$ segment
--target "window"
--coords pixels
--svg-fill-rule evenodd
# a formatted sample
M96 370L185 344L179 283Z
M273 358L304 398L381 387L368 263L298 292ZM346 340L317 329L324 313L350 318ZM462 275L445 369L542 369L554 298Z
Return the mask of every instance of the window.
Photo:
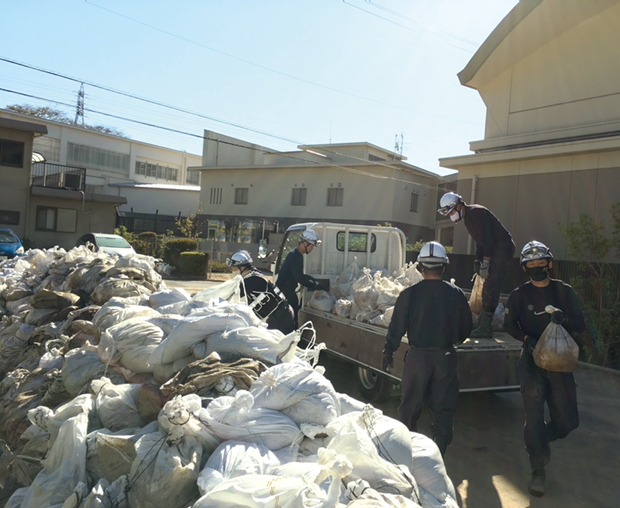
M124 154L69 142L67 145L67 163L72 164L84 165L98 169L124 173L129 173L130 157L128 154Z
M74 233L77 229L77 210L51 207L44 207L38 206L36 212L36 230L44 231L67 232Z
M359 233L349 232L349 239L348 252L367 252L367 233ZM345 249L346 232L342 231L337 233L337 250L344 251ZM376 235L371 234L371 252L375 252L376 248Z
M343 206L343 200L344 188L329 188L327 195L327 206Z
M222 188L211 188L210 191L210 204L214 205L215 204L221 204L222 202Z
M419 194L415 192L414 191L411 195L410 210L412 212L418 212L418 206Z
M307 188L292 188L292 197L291 206L306 206L306 194Z
M0 224L7 225L19 225L20 213L19 211L0 210Z
M235 204L248 204L248 188L236 188L235 191Z
M169 181L178 181L178 169L167 166L162 166L158 164L138 161L135 161L135 173L139 175L143 175L148 177L152 177Z
M16 167L23 167L25 146L23 142L4 140L0 140L0 165Z
M385 161L386 159L370 154L368 156L368 160L371 161Z
M193 185L200 185L200 173L196 172L189 172L189 170L186 174L186 184Z
M39 153L44 156L47 161L60 161L60 140L58 139L45 136L34 138L33 151Z

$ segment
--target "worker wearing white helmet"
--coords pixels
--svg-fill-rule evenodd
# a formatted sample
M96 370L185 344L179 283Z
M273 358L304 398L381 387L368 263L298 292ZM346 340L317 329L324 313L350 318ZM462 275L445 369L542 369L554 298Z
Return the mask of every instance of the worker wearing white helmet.
M304 274L303 269L303 255L311 253L315 247L321 244L321 241L316 233L312 230L305 230L300 236L298 246L288 254L280 269L276 282L277 286L283 293L293 309L295 320L295 326L298 327L298 320L299 300L296 291L299 284L312 291L320 288L319 284L312 276Z
M268 328L275 329L287 334L294 330L294 312L286 298L274 284L265 278L261 272L252 264L253 260L249 252L245 250L240 250L231 255L226 261L227 265L231 267L234 274L237 270L243 278L241 285L241 297L247 297L247 302L261 319L266 321Z
M483 307L478 326L471 333L471 338L491 338L493 334L492 325L493 316L499 301L501 281L508 271L510 262L514 255L515 246L511 235L495 215L484 206L473 204L468 206L459 194L452 192L448 192L441 197L438 213L447 216L456 223L462 219L469 234L476 243L476 250L474 264L474 270L476 274L485 279L483 289Z
M382 368L388 372L393 363L393 356L399 347L403 336L407 333L409 348L406 353L401 386L401 404L398 411L399 419L412 431L417 431L417 424L425 399L430 409L432 421L431 429L432 437L443 455L453 436L453 418L458 399L457 357L455 347L466 339L473 326L472 316L467 299L461 289L443 280L442 275L449 262L444 246L437 242L428 242L422 248L418 257L417 267L425 279L401 292L395 305L385 342Z

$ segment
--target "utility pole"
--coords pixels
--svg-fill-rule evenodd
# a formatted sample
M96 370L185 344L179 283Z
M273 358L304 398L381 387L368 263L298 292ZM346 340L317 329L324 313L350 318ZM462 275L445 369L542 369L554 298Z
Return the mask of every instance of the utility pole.
M75 125L78 125L79 122L81 122L81 126L84 127L84 99L85 95L84 90L84 85L82 82L77 96L76 114L74 122Z

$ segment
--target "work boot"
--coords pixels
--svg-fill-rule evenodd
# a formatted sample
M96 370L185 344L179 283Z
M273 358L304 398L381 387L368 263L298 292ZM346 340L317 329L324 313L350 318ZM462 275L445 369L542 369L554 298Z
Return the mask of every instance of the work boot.
M472 331L469 336L471 338L493 338L492 322L493 318L493 313L484 311L480 314L479 326Z
M529 486L529 493L536 497L542 497L545 492L545 488L544 484L545 480L545 469L537 469L532 472L532 479Z

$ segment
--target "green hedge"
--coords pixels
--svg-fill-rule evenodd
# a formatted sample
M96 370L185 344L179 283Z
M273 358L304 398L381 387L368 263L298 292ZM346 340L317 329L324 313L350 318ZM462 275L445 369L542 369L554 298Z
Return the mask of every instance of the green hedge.
M166 242L163 250L162 257L165 262L173 266L178 267L179 263L180 254L184 252L197 251L198 247L198 244L196 240L187 238L181 238L177 239L172 239Z
M179 265L179 273L183 274L201 276L205 276L208 258L207 254L203 252L188 251L180 253L178 267Z

